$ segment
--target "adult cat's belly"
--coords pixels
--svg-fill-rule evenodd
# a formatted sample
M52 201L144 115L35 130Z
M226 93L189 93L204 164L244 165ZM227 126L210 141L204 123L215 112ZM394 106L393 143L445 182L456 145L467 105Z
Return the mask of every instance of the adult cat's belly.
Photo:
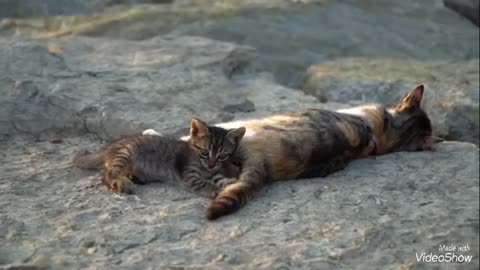
M248 160L255 161L250 164L253 166L264 164L268 174L268 178L274 181L293 179L301 175L304 171L316 142L316 137L314 131L305 130L300 132L293 130L278 131L271 129L257 129L252 137L247 137L242 140L242 145Z

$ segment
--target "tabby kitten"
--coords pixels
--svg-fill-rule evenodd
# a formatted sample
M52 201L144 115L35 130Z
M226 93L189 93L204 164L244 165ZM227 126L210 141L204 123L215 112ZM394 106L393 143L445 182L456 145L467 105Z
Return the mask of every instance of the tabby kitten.
M353 159L374 155L390 153L396 151L406 151L429 150L436 139L432 135L431 123L427 115L420 106L424 89L423 85L419 85L408 93L396 106L389 108L379 104L368 105L345 110L333 111L317 109L309 109L299 112L273 116L268 118L226 123L216 125L223 128L245 127L246 131L236 155L241 159L242 169L238 180L225 187L211 203L207 210L207 219L212 220L236 211L249 200L267 183L281 180L318 177L324 177L343 168Z
M178 181L185 187L203 196L214 197L218 190L223 187L239 175L240 167L232 157L238 147L246 128L240 127L229 130L218 127L207 125L199 119L192 119L190 127L190 137L188 141L183 141L178 139L165 136L137 135L123 138L111 144L98 153L74 157L72 163L75 167L90 168L98 166L103 163L104 171L102 182L110 189L118 192L133 193L133 183L142 184L150 182L172 179Z

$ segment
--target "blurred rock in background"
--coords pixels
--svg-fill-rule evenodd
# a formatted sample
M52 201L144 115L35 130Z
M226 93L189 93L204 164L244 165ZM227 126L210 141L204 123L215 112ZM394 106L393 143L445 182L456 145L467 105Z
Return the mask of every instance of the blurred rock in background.
M480 1L478 0L444 0L444 3L446 7L450 8L471 21L473 23L479 26L480 20Z
M107 7L117 5L151 4L163 4L172 2L175 0L66 0L2 0L0 3L0 18L16 18L39 17L62 15L87 14L100 11Z
M274 82L289 88L302 90L322 101L349 103L361 96L365 100L382 102L389 100L372 98L372 92L376 89L391 89L384 96L393 99L415 84L426 83L428 95L434 95L426 103L428 113L432 115L437 133L448 138L478 143L479 131L478 116L478 74L479 38L478 29L467 20L444 6L443 2L434 0L418 1L334 1L330 0L316 1L245 1L185 0L153 5L147 1L71 1L69 7L75 10L75 5L94 9L101 4L105 9L101 12L91 14L37 18L15 19L8 18L0 21L0 34L4 36L33 38L46 41L56 38L76 35L124 40L146 40L161 36L168 37L174 43L186 36L196 36L250 47L256 51L253 58L238 51L234 57L241 67L248 63L249 70L238 69L232 70L235 74L247 72L249 77L255 77L259 71L273 74ZM14 5L26 8L43 3L45 9L62 6L49 1L19 2ZM345 67L355 80L345 79L343 64L351 58L359 60L350 61L352 68ZM82 46L69 54L84 54ZM332 84L331 76L338 78L338 83ZM343 93L344 89L349 89L354 95ZM102 55L110 55L112 51L104 50ZM321 68L324 62L327 70ZM321 70L320 76L315 70ZM336 70L335 75L329 70Z

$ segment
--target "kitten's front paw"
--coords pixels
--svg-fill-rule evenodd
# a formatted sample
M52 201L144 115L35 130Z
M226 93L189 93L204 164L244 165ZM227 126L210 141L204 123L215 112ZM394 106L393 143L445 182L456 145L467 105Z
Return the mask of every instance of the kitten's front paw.
M223 188L229 185L238 181L238 179L236 178L224 178L217 180L215 183L216 186L220 188Z
M208 198L213 200L214 199L218 196L220 190L212 190L208 192L207 196Z
M121 178L117 178L110 181L109 186L110 189L116 192L124 193L129 194L133 194L134 186L133 182L129 179L127 177L123 177Z

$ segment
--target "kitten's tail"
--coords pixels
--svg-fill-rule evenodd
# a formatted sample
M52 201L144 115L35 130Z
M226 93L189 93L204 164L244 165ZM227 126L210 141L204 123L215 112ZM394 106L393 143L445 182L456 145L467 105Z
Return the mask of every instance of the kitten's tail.
M258 186L253 183L248 182L244 181L239 181L228 186L214 199L210 205L207 210L206 217L209 220L214 220L218 218L235 212L245 205L255 194L258 188Z
M95 153L92 153L82 154L74 156L74 157L70 163L72 167L76 167L84 169L95 169L99 168L103 164L107 150L106 152L106 149Z

